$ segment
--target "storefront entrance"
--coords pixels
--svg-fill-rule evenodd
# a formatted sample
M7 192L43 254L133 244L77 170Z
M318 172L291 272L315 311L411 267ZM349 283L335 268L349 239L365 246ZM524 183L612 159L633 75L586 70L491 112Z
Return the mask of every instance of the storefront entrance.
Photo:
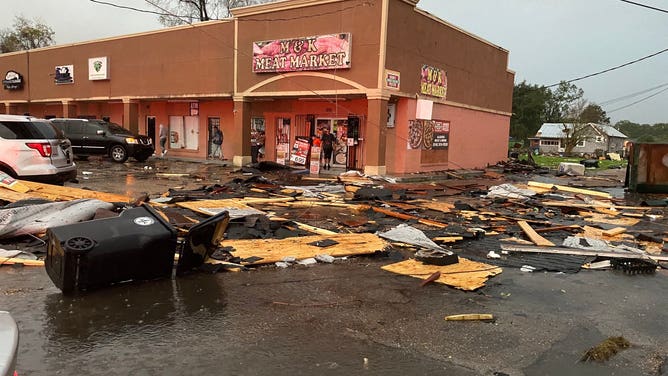
M321 138L324 128L328 130L335 136L336 140L331 160L333 166L343 168L347 167L348 153L347 139L348 119L334 118L318 118L316 121L316 135Z

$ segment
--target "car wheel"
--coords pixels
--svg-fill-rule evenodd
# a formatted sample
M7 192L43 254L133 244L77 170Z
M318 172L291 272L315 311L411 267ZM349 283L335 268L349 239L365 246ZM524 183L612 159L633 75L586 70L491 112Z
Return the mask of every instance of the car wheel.
M122 163L126 161L128 158L127 152L124 146L120 145L115 145L111 147L110 152L110 156L113 161L118 163Z

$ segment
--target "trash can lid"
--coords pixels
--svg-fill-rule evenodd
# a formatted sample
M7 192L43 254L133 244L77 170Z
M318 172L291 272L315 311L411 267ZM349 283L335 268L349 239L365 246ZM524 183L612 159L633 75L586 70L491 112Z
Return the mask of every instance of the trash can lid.
M177 273L181 273L192 269L199 266L216 250L223 238L230 220L229 212L223 211L192 227L187 233L181 255L180 255L177 268Z

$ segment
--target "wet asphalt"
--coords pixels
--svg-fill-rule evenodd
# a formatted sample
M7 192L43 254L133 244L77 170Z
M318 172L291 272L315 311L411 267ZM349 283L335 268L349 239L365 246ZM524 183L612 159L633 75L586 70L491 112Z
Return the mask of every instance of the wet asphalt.
M79 295L65 296L53 285L43 268L0 266L0 310L10 310L22 331L18 367L19 375L457 375L666 375L668 352L668 275L665 270L652 274L630 275L617 271L584 271L574 274L548 272L526 273L507 267L476 292L465 292L434 283L420 288L420 280L383 271L380 267L406 257L405 251L393 250L387 255L350 258L333 263L279 269L269 266L245 272L198 273L174 279L126 284ZM217 180L224 181L233 175L232 169L221 165L151 160L142 165L117 165L97 160L80 163L80 182L74 186L129 194L158 193L175 186L192 188ZM632 345L603 363L578 361L586 350L611 336L624 336ZM491 313L495 321L445 322L447 314ZM150 171L189 173L189 177L155 178ZM482 247L475 242L462 247ZM82 170L93 172L83 179Z

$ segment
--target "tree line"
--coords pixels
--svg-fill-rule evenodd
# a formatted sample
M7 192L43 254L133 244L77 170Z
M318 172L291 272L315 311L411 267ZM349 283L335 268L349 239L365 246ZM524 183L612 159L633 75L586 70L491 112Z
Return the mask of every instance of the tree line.
M530 84L524 81L514 86L510 135L516 142L526 142L527 138L534 136L543 123L564 123L571 124L570 133L576 133L588 123L594 123L612 126L629 137L631 140L643 142L659 142L668 141L668 123L646 124L640 124L627 120L620 121L615 124L610 124L610 118L599 104L587 101L584 97L584 91L573 84L564 82L553 88ZM580 138L576 135L569 140L567 134L565 147L568 151L570 145L578 143Z

